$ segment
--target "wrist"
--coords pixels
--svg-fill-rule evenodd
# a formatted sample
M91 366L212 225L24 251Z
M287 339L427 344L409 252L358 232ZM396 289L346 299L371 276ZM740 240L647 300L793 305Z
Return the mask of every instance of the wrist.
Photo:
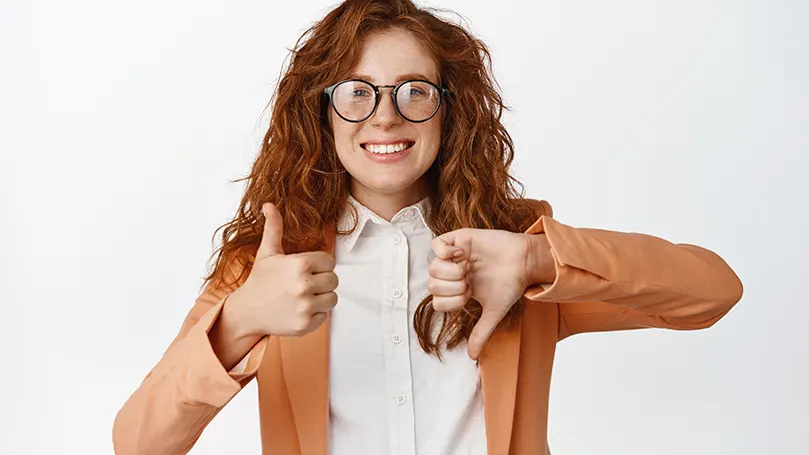
M258 328L251 324L252 319L250 316L248 301L244 296L244 290L240 287L227 296L220 315L221 322L228 327L234 339L249 338L264 335L259 332Z
M547 234L528 234L528 253L526 263L526 274L529 286L554 283L556 277L556 271L555 262L551 253L551 247L546 235Z

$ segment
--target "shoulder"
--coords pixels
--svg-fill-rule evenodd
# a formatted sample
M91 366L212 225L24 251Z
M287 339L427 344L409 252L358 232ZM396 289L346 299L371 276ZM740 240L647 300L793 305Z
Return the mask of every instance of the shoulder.
M512 201L511 211L512 227L515 231L522 232L535 223L540 217L544 216L553 217L553 210L551 205L547 200L541 199L521 198L517 198Z
M527 198L520 198L519 200L526 204L534 217L538 218L542 216L546 216L553 217L553 210L551 204L547 200L541 199L542 200Z
M538 217L542 216L546 216L553 217L553 210L551 204L547 200L525 199L534 209Z

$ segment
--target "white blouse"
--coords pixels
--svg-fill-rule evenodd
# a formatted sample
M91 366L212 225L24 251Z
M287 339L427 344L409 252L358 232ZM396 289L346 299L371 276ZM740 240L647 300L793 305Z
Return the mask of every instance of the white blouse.
M339 276L338 303L331 313L330 334L330 455L485 455L486 449L480 375L475 363L467 356L465 344L442 354L443 362L421 350L413 328L413 316L418 303L427 295L428 265L434 257L429 244L434 236L425 223L430 209L428 198L401 210L388 222L350 197L349 202L358 210L359 222L354 234L337 237L335 244L335 273ZM337 227L346 231L354 221L347 209Z

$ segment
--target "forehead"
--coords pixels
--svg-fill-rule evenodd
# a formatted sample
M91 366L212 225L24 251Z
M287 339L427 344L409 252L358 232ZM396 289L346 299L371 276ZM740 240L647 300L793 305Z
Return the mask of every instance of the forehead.
M370 33L364 40L359 60L352 70L352 75L359 75L369 78L374 84L388 84L399 82L403 75L422 75L432 82L438 82L438 71L432 55L416 36L409 32L399 29L394 29L386 31Z

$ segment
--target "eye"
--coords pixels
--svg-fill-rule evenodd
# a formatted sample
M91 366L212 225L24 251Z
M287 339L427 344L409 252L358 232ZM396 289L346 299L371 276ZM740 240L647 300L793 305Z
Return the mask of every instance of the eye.
M367 90L363 88L357 88L353 90L352 95L352 96L357 97L366 97L370 96L370 92Z

